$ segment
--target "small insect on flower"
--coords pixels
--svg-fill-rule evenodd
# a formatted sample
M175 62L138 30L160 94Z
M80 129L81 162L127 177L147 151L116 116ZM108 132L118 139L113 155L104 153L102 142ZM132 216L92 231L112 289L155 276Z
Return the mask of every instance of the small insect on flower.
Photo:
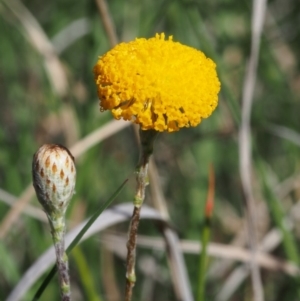
M45 144L39 148L39 150L34 154L32 166L33 184L39 201L48 215L64 215L70 200L74 193L76 178L76 170L74 162L74 158L68 149L60 145L52 144Z

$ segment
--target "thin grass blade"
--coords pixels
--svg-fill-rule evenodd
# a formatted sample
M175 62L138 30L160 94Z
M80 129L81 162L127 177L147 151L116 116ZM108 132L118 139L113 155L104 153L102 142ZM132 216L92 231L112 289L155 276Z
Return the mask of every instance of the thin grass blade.
M83 236L90 227L104 210L108 207L121 191L127 182L128 180L127 178L111 197L103 204L99 207L79 233L71 243L66 250L67 255L71 252L73 248L77 245ZM39 288L32 300L33 301L38 301L47 286L55 274L56 272L56 266L54 266L45 279Z

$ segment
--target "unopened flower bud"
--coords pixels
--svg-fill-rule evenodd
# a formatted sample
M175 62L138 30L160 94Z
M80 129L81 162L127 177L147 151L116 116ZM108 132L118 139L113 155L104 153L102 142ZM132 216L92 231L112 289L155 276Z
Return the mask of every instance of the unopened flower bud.
M33 184L38 199L48 216L56 215L64 215L70 200L74 193L76 178L76 171L73 157L67 148L60 145L50 144L45 144L39 148L39 150L34 154L32 166Z

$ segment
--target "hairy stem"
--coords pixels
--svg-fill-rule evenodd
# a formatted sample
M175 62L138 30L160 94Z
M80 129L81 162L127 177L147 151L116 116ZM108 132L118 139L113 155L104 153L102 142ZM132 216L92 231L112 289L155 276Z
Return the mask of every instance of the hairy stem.
M68 258L65 251L64 239L65 235L65 219L63 215L54 219L49 217L48 216L50 223L52 236L55 248L56 256L56 262L60 288L61 296L61 301L70 301L71 299L69 270L68 267Z
M145 193L146 187L149 183L148 175L149 159L153 151L153 144L155 139L157 135L157 132L152 130L144 131L140 130L140 140L141 147L140 158L136 173L136 178L137 184L136 191L133 204L134 206L133 214L131 220L129 230L127 246L128 254L127 252L126 269L127 267L126 276L126 280L125 301L131 301L133 288L135 284L136 280L135 268L136 252L136 246L138 227L140 219L140 215L141 207L143 203L145 197Z
M137 172L137 187L135 196L134 201L134 207L133 214L131 219L128 237L127 248L128 251L126 265L127 265L126 280L126 287L125 300L130 301L132 296L132 292L134 285L136 281L135 269L136 247L137 235L138 227L140 219L140 214L141 206L143 202L145 195L145 189L148 184L147 174L148 168L148 161L145 165L141 166Z

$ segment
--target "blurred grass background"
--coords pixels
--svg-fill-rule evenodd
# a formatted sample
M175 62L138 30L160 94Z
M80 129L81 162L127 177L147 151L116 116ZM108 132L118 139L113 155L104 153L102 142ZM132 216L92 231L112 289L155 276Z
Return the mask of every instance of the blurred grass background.
M128 41L137 37L151 37L160 31L173 36L175 40L201 50L216 61L222 84L218 107L212 116L195 128L184 129L172 134L161 134L156 143L154 160L158 168L159 182L167 202L170 219L180 237L192 241L198 241L201 229L208 186L208 166L213 163L216 179L215 206L211 237L212 242L234 247L248 247L246 231L244 196L239 173L239 146L238 133L241 120L241 102L246 68L250 53L252 2L229 0L223 1L114 0L107 3L119 41ZM100 113L92 69L98 57L110 49L112 43L103 24L98 2L61 0L44 2L31 0L22 3L18 0L1 0L0 6L0 228L7 219L14 199L20 197L31 182L31 163L33 154L42 143L60 143L69 147L95 130L105 125L112 119L109 112ZM278 265L272 268L261 268L261 275L266 300L298 300L298 255L300 236L299 220L300 176L300 58L300 3L295 0L273 0L268 2L261 45L251 119L251 135L253 150L252 178L255 200L257 233L261 248L276 258ZM133 173L138 157L137 141L133 127L126 127L88 150L77 161L77 177L76 194L68 211L69 229L91 215L98 205L109 197L123 180L130 176L130 181L115 203L131 202L135 186ZM84 242L70 258L73 300L122 300L125 273L124 258L114 250L109 250L99 234ZM24 213L22 208L20 215L1 238L0 259L0 300L4 300L33 262L52 244L48 225ZM176 300L165 251L138 248L138 281L134 291L135 300ZM209 261L206 300L252 300L252 282L248 275L235 281L234 275L245 266L238 260L227 259L216 253ZM198 255L186 253L185 258L193 293L197 290ZM157 269L153 287L147 295L149 277L141 267L148 258ZM150 221L141 221L140 234L161 238L160 230ZM41 300L58 300L58 287L54 278ZM126 233L128 224L124 223L109 229L108 233ZM295 273L286 273L280 263L294 262ZM22 300L29 300L37 288L36 284ZM147 196L147 204L152 205L150 189ZM36 199L32 198L31 205L38 207Z

